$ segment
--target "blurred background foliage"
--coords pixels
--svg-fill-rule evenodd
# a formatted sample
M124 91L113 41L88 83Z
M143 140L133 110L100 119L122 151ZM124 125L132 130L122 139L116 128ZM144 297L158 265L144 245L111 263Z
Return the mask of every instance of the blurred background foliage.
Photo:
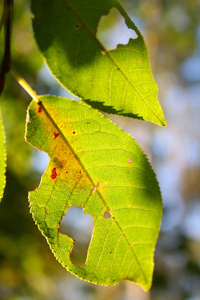
M54 258L44 238L35 226L30 213L27 199L28 191L37 187L48 160L46 156L24 142L26 109L31 99L8 73L4 92L0 99L6 132L8 158L7 163L7 183L3 199L0 205L0 299L16 300L43 299L76 300L80 299L153 300L200 300L200 117L200 0L142 0L121 0L122 4L145 38L149 52L153 73L159 88L159 100L163 108L168 124L166 129L149 123L116 116L109 116L115 122L134 137L147 154L157 174L163 197L164 209L161 230L156 249L153 284L150 292L146 293L138 286L130 282L123 282L113 287L104 287L84 282L69 274ZM13 63L19 72L39 94L49 93L68 97L68 92L61 88L44 65L32 35L30 5L29 0L19 0L15 2L12 41L12 51ZM83 219L82 210L71 211L71 216L62 222L62 231L74 237L79 233L79 243L73 254L74 260L78 264L85 260L86 251L91 231L91 221ZM106 38L109 46L112 38L116 44L119 38L126 37L126 44L129 38L128 31L121 32L121 19L112 13L107 21L98 28ZM0 38L0 59L2 58L3 36L1 31ZM0 13L1 15L4 1L0 0ZM113 31L106 35L108 24ZM84 232L80 234L80 228L84 228Z

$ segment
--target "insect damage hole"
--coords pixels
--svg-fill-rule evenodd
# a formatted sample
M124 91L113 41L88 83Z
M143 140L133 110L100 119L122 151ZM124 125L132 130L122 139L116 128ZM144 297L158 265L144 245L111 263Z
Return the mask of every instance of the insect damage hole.
M90 194L93 194L96 190L96 188L92 188L90 192Z
M82 207L79 207L71 206L66 213L66 214L63 218L61 224L60 222L59 232L65 234L74 239L74 244L73 248L71 252L70 258L73 264L77 266L81 266L85 263L87 256L88 249L89 245L92 235L94 223L93 221L93 217L89 214L84 213Z
M99 22L97 29L96 37L104 46L107 50L112 50L116 49L118 44L124 44L124 45L128 44L130 38L134 39L138 38L138 36L134 30L129 28L128 27L125 22L125 20L120 13L116 8L111 8L107 16L102 16ZM107 54L103 51L101 51L101 54L103 55Z
M127 160L128 164L131 164L132 162L131 158L128 158Z

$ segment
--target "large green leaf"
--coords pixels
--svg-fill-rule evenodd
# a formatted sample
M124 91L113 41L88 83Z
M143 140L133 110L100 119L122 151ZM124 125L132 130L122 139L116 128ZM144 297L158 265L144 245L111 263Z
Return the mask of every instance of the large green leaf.
M55 256L68 270L84 280L106 285L111 285L123 280L128 280L136 282L148 290L151 284L153 268L153 256L161 219L162 205L159 187L154 173L146 157L133 138L124 132L109 120L103 117L100 113L83 103L53 96L41 96L39 105L34 101L30 104L28 112L26 138L29 143L48 154L50 158L49 164L43 176L39 188L29 194L31 209L34 218L39 228L46 237ZM94 228L86 263L82 266L76 267L69 258L73 247L73 240L66 235L59 232L59 224L70 206L82 206L85 213L91 214L94 220ZM104 218L105 211L110 212L111 218Z
M1 109L0 112L0 202L2 198L5 185L5 178L6 162L6 158L5 141L5 137L3 123L1 113Z
M157 100L158 89L155 83L151 73L148 54L145 43L141 34L134 24L123 9L117 0L57 0L53 1L43 0L34 0L32 3L32 11L34 16L33 25L35 36L40 49L54 75L65 87L94 107L106 112L120 114L150 121L160 125L167 125L162 110ZM106 15L113 6L116 7L121 14L125 19L127 26L135 31L138 35L138 39L130 39L128 45L118 45L117 49L108 51L98 39L96 34L99 21L102 15Z

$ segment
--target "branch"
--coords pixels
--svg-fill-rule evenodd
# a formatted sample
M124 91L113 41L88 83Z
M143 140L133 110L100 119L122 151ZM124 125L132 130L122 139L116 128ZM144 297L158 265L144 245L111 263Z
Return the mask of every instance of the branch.
M1 25L0 30L4 25L5 39L4 50L4 54L0 70L0 94L1 94L4 88L5 82L5 75L10 71L11 59L11 53L10 49L11 39L11 23L13 11L13 0L5 0L4 3L4 9L3 14L0 25Z

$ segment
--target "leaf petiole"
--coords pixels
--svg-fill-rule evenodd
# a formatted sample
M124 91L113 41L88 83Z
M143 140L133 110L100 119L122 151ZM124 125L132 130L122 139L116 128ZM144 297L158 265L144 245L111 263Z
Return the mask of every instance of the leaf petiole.
M32 98L34 100L38 103L39 103L38 95L37 94L26 81L16 70L13 65L11 65L10 70L10 72L12 75L21 86Z

